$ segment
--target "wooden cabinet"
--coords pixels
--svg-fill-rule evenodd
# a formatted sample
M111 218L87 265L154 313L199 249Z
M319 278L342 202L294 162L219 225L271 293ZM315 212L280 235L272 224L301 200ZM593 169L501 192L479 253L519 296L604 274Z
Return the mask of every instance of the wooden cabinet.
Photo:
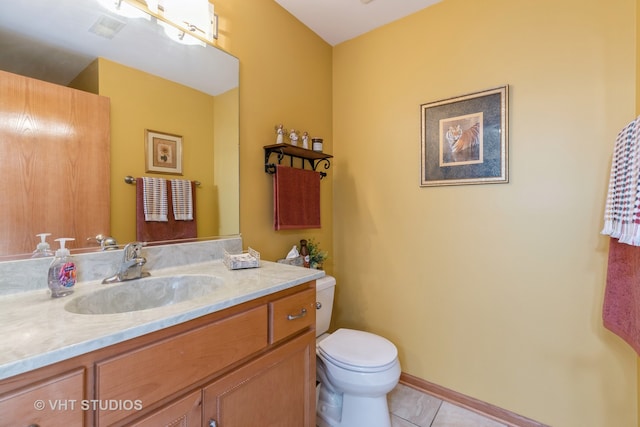
M0 169L3 173L3 200L0 204L0 256L32 252L34 245L33 235L44 231L58 237L68 236L77 238L76 245L68 242L67 247L85 247L86 239L101 234L110 235L110 100L106 97L6 72L0 70Z
M157 427L161 426L172 427L198 427L202 426L202 394L200 390L197 390L161 409L130 425L133 427Z
M204 389L203 402L203 418L204 426L230 427L241 426L315 427L315 333L311 331L256 359L208 386Z
M0 427L25 425L122 426L154 427L158 426L185 427L207 426L230 427L246 426L315 427L315 282L311 282L267 296L53 365L0 381ZM33 409L36 401L43 401L44 410Z
M0 426L83 426L82 408L84 376L84 369L78 369L25 387L0 397Z

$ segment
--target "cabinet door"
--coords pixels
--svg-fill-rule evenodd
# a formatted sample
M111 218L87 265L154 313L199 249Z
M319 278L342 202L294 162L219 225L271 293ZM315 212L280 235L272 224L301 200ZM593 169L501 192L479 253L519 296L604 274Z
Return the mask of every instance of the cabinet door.
M140 420L131 424L131 427L199 427L202 425L201 410L201 391L197 390L167 406Z
M315 334L311 331L266 354L206 387L203 396L203 422L205 426L214 425L219 427L255 426L270 427L315 427Z
M14 74L0 71L0 169L2 173L3 198L0 204L0 256L31 252L34 246L35 233L47 232L57 237L76 237L75 247L86 247L86 239L101 234L110 235L110 102L108 98Z
M0 398L0 426L82 426L84 415L82 408L82 400L84 396L84 370L80 369L53 378L7 395Z

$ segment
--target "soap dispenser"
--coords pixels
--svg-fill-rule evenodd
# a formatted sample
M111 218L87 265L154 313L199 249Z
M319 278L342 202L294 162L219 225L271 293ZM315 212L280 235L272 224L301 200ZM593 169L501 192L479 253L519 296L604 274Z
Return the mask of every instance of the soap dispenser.
M76 267L71 256L69 251L65 246L66 242L76 240L72 238L60 238L55 240L60 243L60 248L55 253L55 257L50 265L48 275L48 286L51 291L51 297L54 298L62 297L73 293L73 287L76 281Z
M52 256L55 254L51 251L50 246L46 240L47 236L51 236L51 233L40 233L35 236L40 237L40 243L38 243L36 248L32 254L32 258L47 257Z

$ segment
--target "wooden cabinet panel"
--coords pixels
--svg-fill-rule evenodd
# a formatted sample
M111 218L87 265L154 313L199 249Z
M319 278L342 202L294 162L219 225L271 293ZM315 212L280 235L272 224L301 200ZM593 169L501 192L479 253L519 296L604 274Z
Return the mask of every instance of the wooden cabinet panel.
M96 364L96 398L101 400L132 401L141 400L143 406L148 407L178 391L185 388L262 349L267 346L267 307L264 305L222 320ZM118 410L110 411L98 410L99 425L108 425L126 416L131 415L131 411Z
M315 288L311 288L306 290L274 301L269 303L270 320L269 339L270 343L274 343L305 329L309 327L315 327L316 312L315 308L316 292Z
M198 390L155 412L149 416L130 425L132 427L200 427L202 424L202 408L201 404L202 396L202 392Z
M84 398L84 369L79 369L44 381L4 396L0 398L0 426L28 426L32 425L49 426L83 426L84 413L82 409L82 402Z
M203 395L203 425L208 426L213 419L218 427L255 426L276 427L315 427L315 333L310 331L258 358L205 388Z

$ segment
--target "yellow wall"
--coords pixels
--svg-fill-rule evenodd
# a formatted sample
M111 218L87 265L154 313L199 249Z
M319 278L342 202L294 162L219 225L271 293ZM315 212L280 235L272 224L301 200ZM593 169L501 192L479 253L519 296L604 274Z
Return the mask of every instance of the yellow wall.
M214 98L203 93L140 71L100 58L99 63L99 93L111 98L111 212L112 234L121 242L135 241L135 185L124 184L124 176L131 175L135 177L148 176L197 180L201 182L196 194L196 204L198 223L198 236L211 236L219 234L216 227L218 202L215 198L213 161L214 155ZM145 129L183 136L183 176L145 173Z
M333 56L334 174L334 268L337 279L336 325L366 329L386 336L398 345L403 371L550 425L568 427L637 426L637 395L636 358L631 348L602 327L601 310L606 270L607 239L600 234L613 142L618 131L634 117L636 0L487 1L445 0L435 6L336 47ZM511 85L510 184L420 188L420 104L505 84Z
M229 213L231 207L239 207L239 171L238 167L239 151L239 88L235 88L214 97L214 124L215 122L214 138L217 142L214 146L214 198L217 202L214 207L215 213L212 217L214 230L219 230L217 234L222 236L236 234L240 228L239 215L233 215Z
M325 152L332 153L334 145L332 139L332 75L331 46L327 44L273 1L249 1L217 0L216 11L220 17L220 30L219 46L240 58L240 207L240 227L245 247L250 246L259 251L264 259L273 260L285 257L288 251L303 238L314 237L323 249L331 250L333 242L333 223L332 219L333 201L333 166L328 172L328 178L321 183L321 229L294 231L273 231L272 177L264 172L264 146L275 143L274 125L284 123L285 127L308 131L325 139ZM331 272L332 253L324 267Z

